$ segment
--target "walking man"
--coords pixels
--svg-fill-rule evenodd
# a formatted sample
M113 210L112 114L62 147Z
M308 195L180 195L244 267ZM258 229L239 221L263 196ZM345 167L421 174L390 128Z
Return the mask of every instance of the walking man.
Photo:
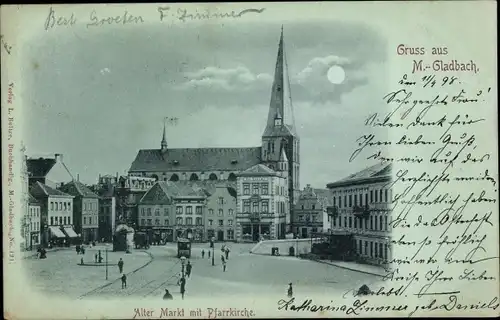
M226 246L225 251L225 256L226 260L228 260L229 256L230 249L228 249L230 248Z
M186 267L186 274L189 279L190 277L191 272L192 268L192 264L191 266L190 261L188 261Z
M121 278L122 285L122 289L126 288L127 286L127 277L124 273Z
M96 264L98 260L98 254L96 253L94 257L95 259Z
M123 261L121 257L118 263L119 271L121 274L123 271L124 262Z
M208 251L208 256L209 260L211 256L211 252L209 249Z
M226 262L223 258L222 262L223 266L223 272L227 271L226 270Z
M202 254L202 258L204 258L205 252L203 248L201 254Z
M289 287L287 291L287 296L290 298L294 297L293 296L293 292L292 283L289 283Z

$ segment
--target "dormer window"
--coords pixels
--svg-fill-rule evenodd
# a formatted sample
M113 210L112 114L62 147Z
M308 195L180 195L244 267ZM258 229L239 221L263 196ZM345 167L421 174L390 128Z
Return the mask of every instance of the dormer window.
M282 124L282 119L280 118L276 118L275 121L275 126L281 126Z

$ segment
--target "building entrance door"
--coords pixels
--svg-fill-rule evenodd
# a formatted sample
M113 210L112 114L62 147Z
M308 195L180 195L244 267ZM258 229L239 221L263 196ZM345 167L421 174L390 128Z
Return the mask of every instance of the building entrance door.
M224 234L223 230L219 230L217 233L217 240L220 241L224 241Z
M302 231L301 233L301 237L303 238L307 238L308 236L307 228L305 227L303 227L301 231Z

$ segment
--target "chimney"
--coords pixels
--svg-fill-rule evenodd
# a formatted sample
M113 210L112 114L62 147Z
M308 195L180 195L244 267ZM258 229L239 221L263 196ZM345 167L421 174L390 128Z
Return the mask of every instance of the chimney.
M55 158L56 162L62 162L63 160L63 155L61 154L55 154Z
M77 174L77 180L79 183L79 174Z

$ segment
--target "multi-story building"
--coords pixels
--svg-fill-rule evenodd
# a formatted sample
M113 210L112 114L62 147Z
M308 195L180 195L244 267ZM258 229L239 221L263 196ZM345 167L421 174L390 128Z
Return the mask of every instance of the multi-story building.
M31 250L35 247L39 245L41 237L40 238L41 215L41 204L29 193L29 203L28 207L29 215L29 231L30 235L28 239L29 239L29 249Z
M392 191L389 187L392 179L390 163L381 163L351 175L346 178L327 185L331 192L334 205L328 210L332 218L332 231L343 230L354 235L356 251L359 257L369 263L382 264L392 259L390 216L392 205Z
M237 184L237 223L236 236L238 241L258 241L261 239L284 239L287 232L287 228L290 224L290 211L288 193L288 163L285 152L282 151L281 161L278 165L277 171L261 164L252 167L238 175Z
M116 204L116 217L117 215L116 223L117 225L123 223L135 229L138 225L138 203L145 194L155 183L156 179L150 177L128 176L122 176L118 178L118 183L115 188Z
M138 204L139 218L138 226L139 231L146 231L154 242L163 241L175 241L179 238L188 238L195 242L199 242L204 240L204 209L207 195L205 190L189 183L185 183L166 181L158 181L141 199Z
M20 174L21 186L21 201L20 205L21 227L21 250L30 250L31 246L31 216L29 210L30 195L29 194L29 174L27 168L27 158L25 154L25 149L22 145L20 157L24 160L21 163L21 170Z
M41 211L40 231L42 244L46 245L50 243L55 244L62 245L65 241L69 241L76 236L74 229L73 210L73 196L48 186L38 181L30 185L30 193L40 203Z
M98 235L100 241L111 242L113 238L114 231L117 225L116 220L116 198L115 191L118 181L118 173L116 176L108 175L99 176L98 182L93 191L99 196L99 204L98 217L99 221L98 226Z
M159 149L145 149L139 151L129 170L129 175L152 177L160 181L176 181L223 180L236 181L238 173L246 170L258 164L263 164L274 170L279 171L282 151L286 153L287 161L288 179L287 194L292 204L300 191L299 179L300 181L299 137L296 131L289 84L288 69L284 47L283 32L281 32L278 49L274 80L272 86L267 123L261 141L261 146L257 146L241 148L168 148L165 123Z
M237 202L236 183L227 183L221 182L210 186L205 186L209 195L206 202L206 207L205 228L207 236L207 240L211 240L213 238L217 241L235 241L236 227L236 206Z
M75 180L63 185L58 189L64 192L73 196L74 196L73 205L73 212L74 224L76 232L80 234L82 241L86 243L94 241L98 241L98 226L99 222L98 218L99 202L99 197L81 182Z
M297 202L294 207L292 215L292 232L299 237L304 238L310 237L315 233L327 232L330 228L330 220L326 209L333 204L328 200L332 198L329 190L314 189L308 184L299 195Z

